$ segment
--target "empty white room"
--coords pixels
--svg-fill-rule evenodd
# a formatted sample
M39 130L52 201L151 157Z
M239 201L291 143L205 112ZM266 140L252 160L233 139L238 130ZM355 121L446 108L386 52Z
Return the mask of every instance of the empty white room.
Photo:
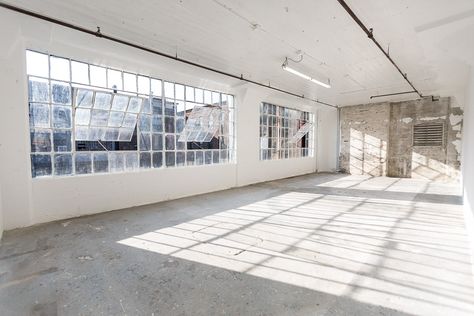
M470 0L259 0L100 0L0 0L0 315L324 315L474 315L474 2Z

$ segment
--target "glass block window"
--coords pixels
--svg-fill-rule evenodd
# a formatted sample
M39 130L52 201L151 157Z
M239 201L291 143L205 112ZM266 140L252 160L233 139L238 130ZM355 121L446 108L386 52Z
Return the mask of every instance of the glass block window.
M27 50L26 55L28 84L32 177L65 176L133 171L143 169L198 165L230 163L234 161L235 136L234 131L234 99L231 95L158 79L147 76Z
M314 157L314 114L312 113L266 103L261 103L260 108L260 160L268 160L283 159L303 157Z

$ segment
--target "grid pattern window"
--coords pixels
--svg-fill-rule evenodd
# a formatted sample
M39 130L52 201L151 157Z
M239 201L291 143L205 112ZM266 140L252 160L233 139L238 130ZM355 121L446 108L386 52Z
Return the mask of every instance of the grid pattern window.
M314 152L313 146L314 140L314 114L309 112L301 111L267 103L261 103L260 108L260 160L268 160L283 159L303 157L314 157Z
M63 176L134 171L141 169L232 163L234 159L235 130L234 121L234 99L231 95L165 81L159 79L27 50L26 54L28 83L32 177Z

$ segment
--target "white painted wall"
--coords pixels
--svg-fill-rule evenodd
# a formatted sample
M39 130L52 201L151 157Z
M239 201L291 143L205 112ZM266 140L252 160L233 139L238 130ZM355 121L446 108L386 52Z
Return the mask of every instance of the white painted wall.
M465 216L465 220L468 231L470 235L471 243L471 247L473 251L473 259L474 257L474 164L473 166L474 158L474 69L471 65L471 73L469 82L467 86L464 110L463 134L462 163L462 176L464 200Z
M319 171L328 171L335 168L335 144L331 141L336 135L335 110L321 110L318 119L322 126L318 128L318 157L275 161L259 161L259 104L263 101L317 112L317 107L302 100L263 88L237 82L221 76L149 54L10 12L0 10L0 94L2 98L0 105L0 181L3 197L0 206L4 213L3 222L5 230L44 222L145 204L286 177L314 172L319 164ZM237 164L159 169L129 173L32 179L30 173L27 92L25 57L25 48L47 52L84 61L153 76L164 79L234 94L237 108Z

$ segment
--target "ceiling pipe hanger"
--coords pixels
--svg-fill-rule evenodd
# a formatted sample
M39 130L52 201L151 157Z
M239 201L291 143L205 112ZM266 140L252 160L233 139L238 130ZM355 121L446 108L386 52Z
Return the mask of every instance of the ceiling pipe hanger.
M307 97L303 94L299 94L283 89L249 79L243 77L243 74L237 75L220 70L191 61L156 50L132 43L119 38L104 34L98 26L96 31L95 31L60 20L25 9L0 2L0 7L9 10L45 21L84 33L137 49L173 60L212 72L235 79L243 81L262 87L283 93L292 96L327 106L334 108L338 108L339 106L320 101L320 100Z
M385 51L380 44L375 38L373 34L373 28L368 29L358 17L352 10L344 0L337 0L340 4L345 10L359 26L367 35L369 39L371 39L378 48L382 51L384 55L392 64L403 77L413 90L412 92L418 94L421 99L423 96L420 91L416 89L412 82L409 80L407 76L390 56L389 52Z

